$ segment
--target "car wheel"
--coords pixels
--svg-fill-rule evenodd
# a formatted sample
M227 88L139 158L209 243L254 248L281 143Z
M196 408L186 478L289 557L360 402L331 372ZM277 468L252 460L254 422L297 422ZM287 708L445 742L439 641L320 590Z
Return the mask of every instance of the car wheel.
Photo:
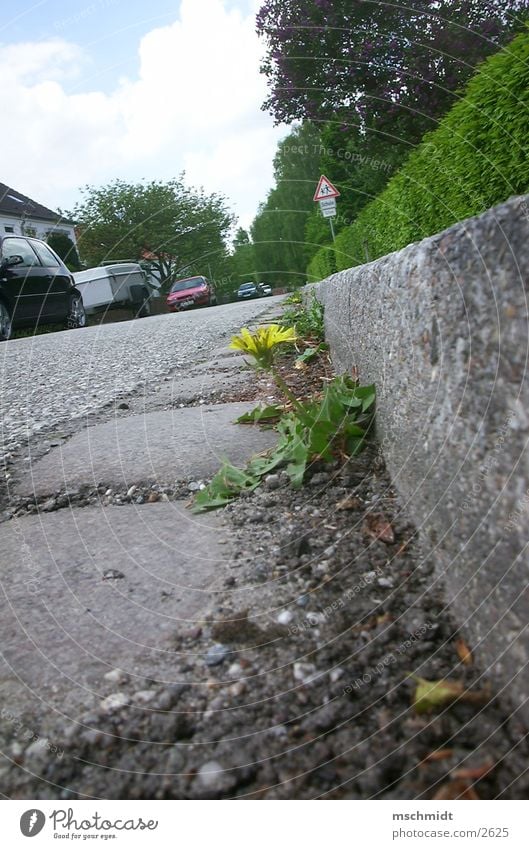
M0 300L0 341L6 341L11 337L12 327L11 316L8 309L4 303Z
M85 327L87 323L87 318L85 309L80 295L73 295L70 300L69 311L67 316L66 325L67 329L75 329Z

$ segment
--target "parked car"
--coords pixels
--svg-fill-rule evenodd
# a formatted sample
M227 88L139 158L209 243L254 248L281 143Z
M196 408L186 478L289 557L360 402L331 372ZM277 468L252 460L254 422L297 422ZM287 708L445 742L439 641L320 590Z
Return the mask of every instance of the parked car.
M237 298L240 300L255 298L259 296L258 287L254 282L247 282L240 285L237 291Z
M196 306L213 306L217 304L217 300L214 285L206 278L202 276L196 276L179 280L173 283L168 294L166 302L170 312L176 312L182 310L189 309Z
M6 236L0 239L0 342L10 338L12 330L24 327L35 327L47 324L64 324L65 328L77 328L86 326L86 315L80 291L75 286L73 276L58 256L45 242L33 238L18 236Z
M263 283L261 283L257 286L260 296L271 296L272 294L272 288L269 284Z
M151 311L150 299L153 293L153 287L149 284L146 273L138 263L117 262L108 265L87 269L73 274L75 283L81 292L85 309L88 315L92 315L114 309L130 309L133 317L144 317L150 315Z

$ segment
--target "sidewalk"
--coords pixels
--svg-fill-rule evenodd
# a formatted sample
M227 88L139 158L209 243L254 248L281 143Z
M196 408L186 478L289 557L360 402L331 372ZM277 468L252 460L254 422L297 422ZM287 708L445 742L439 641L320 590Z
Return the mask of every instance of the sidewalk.
M1 676L2 788L7 796L19 798L389 798L523 798L527 792L522 776L528 753L515 717L501 728L507 717L500 699L479 706L461 703L436 714L419 716L410 706L414 688L410 672L430 679L449 678L483 689L478 670L461 662L455 647L458 636L429 563L423 560L411 524L402 510L376 446L349 463L311 468L306 487L292 492L284 474L271 475L257 492L218 512L198 518L186 509L190 497L217 468L224 452L236 463L271 445L272 432L230 424L256 393L268 391L241 369L240 358L223 350L183 388L166 385L154 409L133 398L126 416L107 421L73 437L60 450L60 463L47 454L19 484L21 515L0 526L0 538L9 563L3 584L8 606L0 637L5 660ZM22 508L34 484L40 510ZM209 404L211 389L223 404ZM222 399L215 376L223 374Z

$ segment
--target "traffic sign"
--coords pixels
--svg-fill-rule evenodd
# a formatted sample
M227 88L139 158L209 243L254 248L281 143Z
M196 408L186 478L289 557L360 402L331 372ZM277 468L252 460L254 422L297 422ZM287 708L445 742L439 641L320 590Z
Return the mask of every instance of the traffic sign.
M336 198L327 198L319 201L320 209L323 217L327 218L336 216L337 210Z
M319 201L340 196L340 193L336 187L332 184L328 178L323 175L320 178L313 200L315 201Z

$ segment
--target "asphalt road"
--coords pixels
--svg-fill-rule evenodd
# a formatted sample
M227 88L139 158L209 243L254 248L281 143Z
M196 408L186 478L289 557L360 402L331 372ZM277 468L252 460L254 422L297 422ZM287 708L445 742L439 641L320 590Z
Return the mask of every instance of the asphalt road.
M280 296L176 314L159 316L13 340L0 346L0 458L25 444L33 436L51 432L66 422L78 419L81 428L82 420L122 396L132 392L166 374L181 371L183 376L192 364L204 359L244 325L281 300Z

